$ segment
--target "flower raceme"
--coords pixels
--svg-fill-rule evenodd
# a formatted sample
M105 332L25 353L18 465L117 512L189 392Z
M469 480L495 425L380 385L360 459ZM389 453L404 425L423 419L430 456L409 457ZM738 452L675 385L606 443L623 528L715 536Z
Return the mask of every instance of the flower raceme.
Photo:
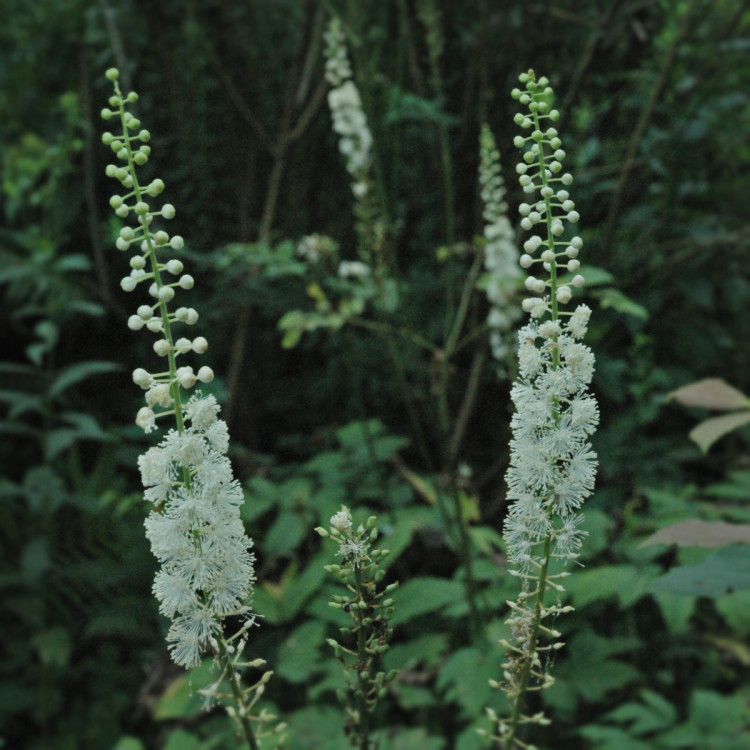
M102 114L103 120L120 119L121 133L104 132L103 143L110 146L120 164L108 164L106 174L121 183L125 192L113 196L109 202L119 217L136 221L120 230L116 245L121 251L135 250L130 259L131 273L122 279L121 286L126 293L148 284L149 301L141 304L127 322L131 331L146 329L157 336L152 349L165 362L154 373L137 367L132 380L144 390L146 405L139 410L135 422L147 432L154 430L157 421L173 415L175 427L168 430L158 446L152 447L138 460L147 500L155 506L144 524L152 550L162 566L152 587L162 613L173 621L167 637L173 661L186 668L197 667L205 650L238 655L239 649L229 643L235 639L243 646L253 618L248 605L254 581L252 543L245 533L239 512L244 493L233 475L227 453L229 441L226 423L218 418L219 406L212 395L185 394L199 382L208 383L214 378L212 369L204 365L195 372L191 366L181 364L186 354L204 354L208 345L204 336L175 338L174 329L180 325L193 326L199 314L191 307L171 307L177 292L193 288L194 281L178 259L161 260L161 252L179 250L185 245L181 237L156 228L156 221L173 219L176 209L166 202L156 211L151 203L165 188L159 178L141 186L135 168L148 162L150 134L127 108L138 99L136 93L121 94L116 68L106 74L116 90ZM222 633L222 621L229 616L239 616L244 623L236 635L226 640Z
M490 343L492 354L502 371L510 351L505 342L509 331L519 316L519 310L510 304L518 289L522 272L518 265L519 253L515 243L513 228L508 217L504 183L501 172L500 157L493 134L485 123L480 132L480 151L479 182L483 204L484 234L486 242L484 249L484 264L486 273L485 290L490 306L487 322L490 329Z
M544 600L549 588L561 593L566 571L551 571L555 559L559 567L577 558L584 535L580 507L593 490L597 460L588 440L598 424L598 406L588 391L594 368L594 355L583 342L591 312L583 303L570 312L563 309L572 300L573 290L584 285L578 255L583 243L578 236L565 240L566 228L580 219L567 189L574 179L561 167L566 155L554 125L560 114L551 107L552 91L546 78L536 79L532 70L518 77L525 90L514 89L512 96L526 109L514 119L527 134L516 136L514 144L522 150L522 160L517 169L520 183L530 202L519 205L522 228L536 232L526 241L519 265L532 272L524 282L529 295L521 305L531 318L519 333L519 377L510 394L517 411L512 419L511 456L506 478L511 506L504 525L504 535L511 572L522 580L522 590L516 602L509 602L511 641L503 641L507 651L502 688L508 693L512 712L510 719L497 719L498 737L506 750L521 744L515 736L520 723L547 723L541 715L527 716L522 713L526 691L549 687L553 680L542 663L543 654L560 648L559 632L545 625L544 621L572 608L558 604L547 606Z

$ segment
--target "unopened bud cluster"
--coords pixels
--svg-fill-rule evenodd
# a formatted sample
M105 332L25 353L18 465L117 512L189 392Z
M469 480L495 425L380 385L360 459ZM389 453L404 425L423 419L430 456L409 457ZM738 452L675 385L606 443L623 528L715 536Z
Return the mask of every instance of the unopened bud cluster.
M529 134L515 137L516 145L524 151L518 171L522 188L532 202L521 204L522 228L536 232L525 243L520 265L533 271L524 284L533 295L523 301L523 309L530 314L530 322L519 331L519 378L510 392L517 412L513 415L510 465L506 475L510 508L503 528L511 572L522 580L522 590L516 602L509 602L511 639L505 644L507 651L502 688L508 693L514 711L510 719L498 720L498 737L506 750L518 743L516 733L520 722L544 723L521 712L526 692L551 686L545 653L561 648L560 633L545 623L571 608L544 604L545 595L551 589L559 595L564 591L561 581L569 573L550 569L551 562L576 560L584 535L579 509L593 489L598 458L588 442L598 423L599 413L595 399L587 392L594 371L594 355L583 342L591 310L580 303L572 313L562 309L572 299L573 289L583 286L578 255L583 243L579 237L564 239L568 226L578 222L579 216L567 190L574 178L561 167L566 155L554 124L559 113L551 107L552 91L546 78L536 79L531 70L518 78L525 88L511 93L526 110L516 116L516 123ZM563 275L573 275L569 283Z
M170 236L164 229L155 229L154 222L157 217L167 220L174 218L176 212L173 204L163 203L157 211L148 200L162 194L165 184L158 177L143 187L137 181L136 167L147 163L151 150L147 143L150 139L150 131L140 128L141 123L125 108L139 99L135 91L123 96L119 89L117 69L110 69L106 76L115 84L115 94L109 98L110 107L102 110L101 115L106 121L117 115L121 125L121 133L104 132L102 142L110 147L121 164L107 164L106 174L120 183L126 192L113 195L109 203L120 218L135 217L136 226L123 226L115 243L120 251L137 250L128 261L132 271L119 282L124 291L133 292L139 284L147 284L150 302L141 304L128 320L128 327L135 331L146 329L158 337L153 344L154 353L168 360L168 366L153 374L139 368L133 372L133 381L146 391L146 405L138 413L135 422L147 432L154 429L158 414L153 408L158 405L166 410L162 414L174 413L174 388L191 389L198 381L208 383L215 377L210 367L202 365L196 373L190 365L176 367L176 357L190 352L201 354L208 348L205 337L172 339L172 325L178 323L193 326L199 317L195 309L181 306L172 312L168 307L179 290L191 290L194 285L194 277L184 272L183 261L174 258L163 261L158 257L159 251L180 251L185 243L180 235Z
M189 669L198 665L203 652L236 647L224 638L222 620L237 615L242 623L237 637L242 645L253 619L248 606L254 581L252 543L245 534L239 510L244 498L226 455L229 441L226 423L218 418L219 406L214 397L195 393L188 401L183 393L199 382L208 383L215 377L211 368L177 364L182 355L204 353L209 345L203 336L173 338L174 325L193 326L199 315L192 307L170 308L177 291L192 289L194 281L178 258L160 259L160 252L181 250L184 239L155 227L157 217L167 221L176 215L173 205L166 203L155 209L151 201L165 189L163 181L155 178L146 187L139 184L136 168L149 160L149 134L126 108L139 98L132 92L124 96L119 87L117 69L109 69L106 75L116 91L101 114L106 121L116 116L121 126L119 134L104 132L103 139L121 164L108 164L105 174L117 180L124 189L109 201L118 217L135 219L134 225L122 227L115 245L122 251L135 250L130 259L131 273L120 281L124 291L132 292L141 284L148 285L149 302L142 302L127 322L131 331L145 328L157 336L152 349L165 363L154 372L137 367L132 380L145 391L146 405L139 410L135 422L147 432L154 430L157 417L174 416L176 429L170 429L158 446L151 448L138 459L147 500L155 505L144 525L154 553L162 565L153 587L162 613L173 621L167 637L174 662Z
M493 356L501 368L508 358L507 336L510 329L519 316L519 310L511 302L518 290L522 273L518 265L519 253L514 240L514 231L507 214L508 207L505 201L505 187L501 172L500 157L493 134L488 125L483 125L480 135L480 151L479 182L483 204L484 232L486 243L484 247L484 266L487 273L483 283L490 306L487 322L490 329L490 345Z
M386 574L380 566L391 551L373 547L378 535L375 517L370 517L365 524L360 524L355 528L348 508L343 505L341 510L331 517L328 530L321 527L315 528L318 534L335 542L338 546L338 555L342 557L343 563L326 566L326 570L337 577L348 593L331 597L330 606L348 613L353 620L354 626L339 628L344 640L328 639L336 656L343 663L347 692L339 691L338 696L348 715L357 726L368 726L363 713L372 713L379 699L387 695L387 683L396 678L396 669L389 672L376 671L376 662L389 648L388 642L393 632L388 622L395 610L394 601L390 596L399 583L392 583L378 591L378 586ZM354 731L350 736L353 745L361 746L361 738Z

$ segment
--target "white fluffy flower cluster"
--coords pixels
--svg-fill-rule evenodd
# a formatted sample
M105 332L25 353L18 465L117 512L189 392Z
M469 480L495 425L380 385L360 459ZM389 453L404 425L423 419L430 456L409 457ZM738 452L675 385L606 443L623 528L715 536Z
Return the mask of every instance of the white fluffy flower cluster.
M243 493L239 484L233 477L230 462L226 455L228 440L226 423L217 418L219 407L214 397L196 394L184 406L184 420L190 424L182 433L171 429L159 445L151 448L138 460L147 499L156 506L145 521L146 531L153 552L162 566L155 579L153 591L160 604L160 611L173 621L167 637L174 662L189 669L199 665L202 653L220 636L222 618L237 615L252 619L248 605L254 579L252 542L246 535L240 516Z
M352 72L348 59L344 34L341 22L338 18L333 18L329 23L325 37L326 77L332 88L327 95L332 117L334 131L340 136L339 149L346 159L347 168L353 179L352 189L356 197L360 199L364 198L369 188L369 171L371 164L372 135L368 126L359 92L352 78Z
M597 462L588 439L598 424L598 409L595 399L586 392L594 370L594 357L590 349L578 340L585 334L590 309L585 305L580 305L564 325L550 320L540 324L532 321L519 331L519 372L521 379L512 388L511 397L517 410L511 422L513 433L510 466L506 476L509 500L514 501L506 519L504 531L510 562L525 573L535 560L541 563L543 543L550 538L552 556L566 559L576 557L584 534L578 528L583 518L577 511L593 489Z
M480 154L479 179L485 224L484 233L486 241L484 252L484 266L487 273L483 283L490 306L487 322L490 328L490 344L493 356L500 365L508 358L507 334L519 316L517 308L509 303L519 286L521 275L518 265L519 253L514 240L514 232L507 214L504 183L501 174L500 157L493 134L487 125L483 125L480 135Z
M570 185L574 179L567 172L559 176L565 155L555 128L542 129L544 120L556 121L559 115L549 107L552 91L546 78L535 79L531 71L518 77L527 90L514 89L512 96L528 109L526 114L518 114L515 119L522 128L532 131L529 136L516 136L515 145L526 150L517 170L525 193L539 198L533 206L523 202L519 208L524 230L543 229L543 236L534 234L526 243L519 263L526 269L538 264L547 278L526 277L525 288L535 296L525 299L522 306L532 319L519 333L519 382L514 385L511 395L517 410L512 422L511 460L506 479L513 502L503 529L510 561L524 572L534 567L536 572L549 554L559 558L576 558L583 534L578 528L583 518L576 512L593 490L597 461L588 439L598 424L598 407L587 389L593 375L594 355L582 342L591 312L587 305L579 305L572 314L561 309L572 297L571 287L560 280L559 275L573 272L572 287L583 286L577 258L582 242L578 236L569 241L562 240L566 222L575 223L580 219L566 190L553 187L558 184Z
M135 166L146 162L150 153L148 130L129 135L141 125L125 107L138 99L134 91L123 97L118 84L119 71L110 68L106 77L113 82L115 93L108 102L116 110L104 109L101 116L108 120L116 115L120 118L121 134L105 133L102 141L111 147L122 166L107 165L106 174L118 180L126 192L109 200L117 215L124 218L134 214L136 225L122 227L116 245L121 250L136 249L130 260L131 273L120 282L124 291L131 292L141 283L149 284L150 301L139 305L127 324L132 331L145 328L158 336L152 348L165 362L154 374L140 367L133 371L133 381L145 391L146 405L139 410L135 422L148 433L155 428L156 418L174 415L176 428L169 430L158 447L152 447L138 459L147 500L156 506L144 524L153 552L162 565L152 589L160 604L160 611L173 621L167 638L174 662L189 669L197 665L205 649L226 650L221 619L230 616L244 616L248 628L253 619L248 606L254 582L252 545L239 515L244 493L233 475L227 454L228 433L226 424L217 418L219 407L214 397L196 394L185 404L183 391L213 380L213 369L204 365L196 372L180 358L189 353L203 354L209 346L204 336L175 338L172 331L178 324L193 325L199 320L196 310L187 307L169 308L177 290L190 290L194 285L193 277L185 273L180 259L159 260L161 251L182 249L183 238L154 228L156 218L171 219L176 213L171 203L153 211L148 201L162 192L165 184L157 178L144 188L139 184Z

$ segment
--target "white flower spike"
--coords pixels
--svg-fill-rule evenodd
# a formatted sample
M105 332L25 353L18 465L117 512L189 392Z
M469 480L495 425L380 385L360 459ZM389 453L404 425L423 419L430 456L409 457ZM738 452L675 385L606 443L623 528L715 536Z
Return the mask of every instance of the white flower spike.
M554 125L560 114L551 107L553 93L546 78L536 79L532 70L518 77L524 88L511 92L526 110L516 115L515 122L528 133L513 141L523 151L519 182L529 197L519 208L523 228L538 232L525 242L520 266L533 270L537 277L529 276L524 286L532 294L521 305L531 319L519 332L519 378L510 392L517 412L513 415L510 465L506 475L510 508L503 528L510 571L522 580L522 591L512 607L508 622L512 636L503 667L512 716L497 722L496 733L505 750L523 746L515 735L521 723L538 722L539 717L523 714L526 693L552 685L544 653L561 647L558 634L542 622L570 609L544 600L551 588L557 600L566 572L558 569L568 561L576 559L585 533L580 528L583 518L579 509L593 491L597 460L589 441L600 419L596 402L587 390L594 370L594 354L581 340L585 335L591 310L581 303L571 312L563 310L584 280L579 274L567 283L563 275L580 268L577 261L571 266L583 244L580 238L563 239L570 226L580 219L566 188L574 179L561 167L566 156Z

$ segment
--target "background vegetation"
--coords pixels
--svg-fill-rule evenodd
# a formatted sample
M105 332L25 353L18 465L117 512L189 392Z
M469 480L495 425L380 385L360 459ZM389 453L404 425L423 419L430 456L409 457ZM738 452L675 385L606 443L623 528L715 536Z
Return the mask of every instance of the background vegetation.
M568 644L555 663L556 686L543 696L555 730L535 738L543 748L703 748L729 750L749 747L750 548L746 545L642 544L655 531L683 519L750 523L749 433L733 433L704 456L685 437L703 413L666 402L669 391L704 377L720 376L746 392L750 389L750 285L747 272L750 147L750 4L741 0L577 0L512 3L399 0L264 1L4 0L0 5L0 127L3 190L0 232L0 320L5 342L0 372L0 508L3 656L0 660L0 735L9 749L231 748L232 730L221 713L202 713L191 685L169 662L150 585L155 565L145 539L136 457L149 442L132 423L141 398L128 373L152 360L147 338L128 331L129 302L117 285L128 263L113 247L119 224L111 216L98 111L111 93L102 71L115 64L140 96L139 117L152 132L153 168L165 182L198 284L191 302L201 312L234 449L233 460L247 490L245 518L260 558L255 606L263 617L250 648L276 671L265 697L291 725L291 748L345 748L335 691L342 677L326 639L340 622L326 604L334 586L322 568L333 556L313 531L345 502L359 521L376 512L390 554L388 580L399 580L394 641L384 666L402 670L379 711L383 748L475 748L484 706L502 707L487 679L499 678L505 599L513 595L500 543L509 419L508 381L498 378L482 336L444 362L447 321L452 321L482 228L476 178L479 125L490 123L504 157L512 217L522 195L515 185L511 89L518 73L530 66L551 78L562 114L560 129L569 158L592 283L585 299L594 310L589 342L598 357L594 386L604 417L595 441L601 465L596 495L587 505L585 564L568 581L575 612L559 625ZM347 26L356 78L375 137L376 167L390 229L400 296L398 315L385 307L374 317L421 333L432 351L394 340L357 325L305 334L295 348L283 349L277 322L290 309L313 309L293 247L313 231L336 238L342 258L353 258L356 235L349 181L329 122L320 38L326 13L339 13ZM469 524L476 613L468 606L457 513ZM467 312L467 329L485 319L483 295L476 294Z

